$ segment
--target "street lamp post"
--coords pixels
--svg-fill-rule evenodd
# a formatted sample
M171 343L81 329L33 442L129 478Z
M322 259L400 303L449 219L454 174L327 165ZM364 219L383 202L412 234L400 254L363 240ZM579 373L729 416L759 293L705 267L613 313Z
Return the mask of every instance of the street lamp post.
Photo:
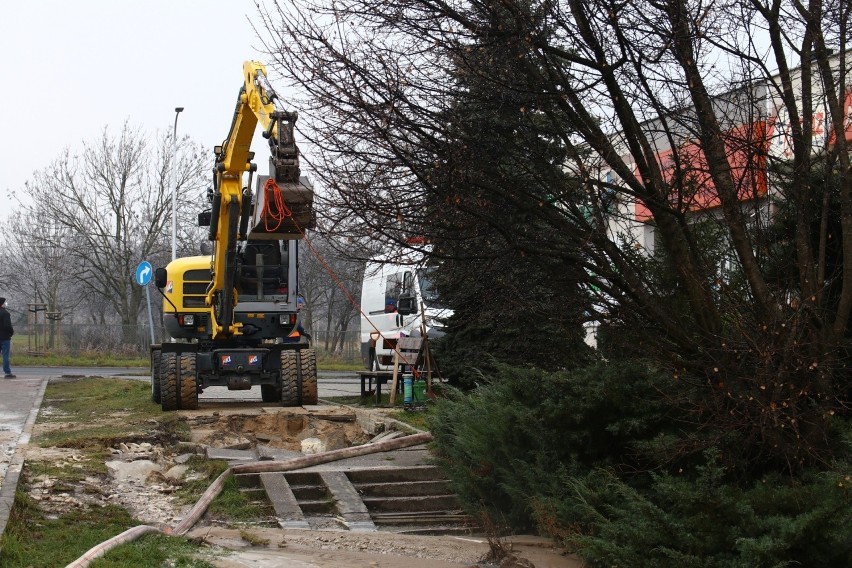
M172 252L172 260L176 259L176 233L177 229L176 208L177 199L176 198L177 191L175 179L175 174L176 166L175 162L176 158L176 131L179 114L184 110L184 107L175 107L175 116L173 132L170 172L170 183L172 203L172 232L171 236Z

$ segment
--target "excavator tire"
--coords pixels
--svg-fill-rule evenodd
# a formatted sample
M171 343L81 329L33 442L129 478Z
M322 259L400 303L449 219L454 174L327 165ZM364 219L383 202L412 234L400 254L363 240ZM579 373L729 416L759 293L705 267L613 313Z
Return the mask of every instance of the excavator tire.
M196 373L196 353L185 353L180 355L180 375L179 379L180 397L179 405L181 410L194 410L198 408L198 393Z
M173 411L178 409L178 374L179 370L177 353L162 353L160 359L161 387L161 405L163 411Z
M316 353L314 349L301 349L299 354L301 373L301 381L302 405L316 405L318 401L317 370L316 363Z
M161 350L157 349L151 351L151 394L153 403L161 404L161 357L162 355Z
M263 402L276 403L281 402L281 387L278 385L261 385L261 393Z
M300 379L298 365L298 359L296 351L292 350L285 350L281 352L281 393L280 402L282 406L288 407L301 405L300 397Z

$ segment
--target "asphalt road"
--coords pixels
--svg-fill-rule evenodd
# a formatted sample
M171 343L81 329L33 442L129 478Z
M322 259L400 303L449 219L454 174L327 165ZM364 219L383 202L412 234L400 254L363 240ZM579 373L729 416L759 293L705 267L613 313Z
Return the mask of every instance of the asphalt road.
M22 367L13 365L13 370L16 376L23 378L77 376L91 376L114 377L146 381L150 380L149 369L140 367ZM353 371L318 371L318 394L319 398L360 395L360 382L358 374ZM207 398L249 400L260 399L260 390L256 388L246 391L230 391L223 387L211 387L199 396L201 400Z

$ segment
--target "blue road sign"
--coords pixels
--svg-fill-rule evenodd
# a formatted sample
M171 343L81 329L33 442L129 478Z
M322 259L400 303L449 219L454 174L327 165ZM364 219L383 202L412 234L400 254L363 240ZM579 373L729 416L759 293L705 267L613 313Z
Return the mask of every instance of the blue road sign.
M146 286L150 281L152 277L153 271L152 265L147 261L141 261L136 270L135 277L136 282L141 286Z

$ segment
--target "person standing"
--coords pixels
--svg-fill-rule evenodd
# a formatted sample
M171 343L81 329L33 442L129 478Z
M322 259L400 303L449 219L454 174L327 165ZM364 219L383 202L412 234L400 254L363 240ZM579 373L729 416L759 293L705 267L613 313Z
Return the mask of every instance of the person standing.
M0 297L0 350L2 350L2 358L3 370L7 379L16 377L11 371L10 362L11 339L14 333L9 312L5 308L6 302L6 298Z

